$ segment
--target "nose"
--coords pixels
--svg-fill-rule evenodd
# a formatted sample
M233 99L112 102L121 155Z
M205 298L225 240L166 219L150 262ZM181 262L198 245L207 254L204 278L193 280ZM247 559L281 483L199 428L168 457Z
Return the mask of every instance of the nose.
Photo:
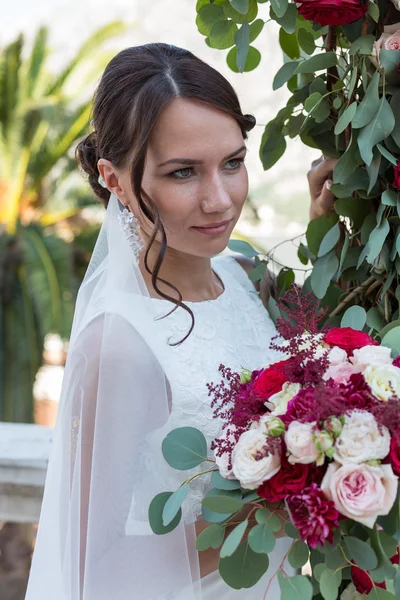
M220 175L216 174L206 178L203 184L203 188L201 191L201 207L204 212L208 214L211 213L226 213L232 206L232 202L230 194L225 182L221 179Z

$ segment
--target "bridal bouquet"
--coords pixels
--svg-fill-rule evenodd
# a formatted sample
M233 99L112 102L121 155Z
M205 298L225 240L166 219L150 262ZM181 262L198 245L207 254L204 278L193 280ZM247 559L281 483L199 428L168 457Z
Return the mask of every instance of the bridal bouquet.
M278 320L280 336L272 344L278 360L257 370L237 372L220 365L222 381L208 385L216 418L223 421L222 434L212 443L213 459L207 455L207 443L201 431L186 427L171 431L163 442L164 457L174 468L187 469L209 460L212 488L203 499L203 518L211 524L197 538L197 549L220 548L219 570L222 578L234 589L253 587L269 567L268 554L274 550L276 535L288 535L293 541L277 572L282 600L303 599L346 600L368 598L387 600L400 597L400 578L398 574L400 529L398 492L400 471L400 357L392 358L390 349L378 344L368 333L347 327L319 331L317 318L294 286L285 298L291 304L302 303L303 315L298 322ZM168 532L180 522L182 502L189 492L189 479L175 492L159 494L150 507L150 522L156 534ZM297 570L308 564L307 574L290 577L285 572L286 559Z

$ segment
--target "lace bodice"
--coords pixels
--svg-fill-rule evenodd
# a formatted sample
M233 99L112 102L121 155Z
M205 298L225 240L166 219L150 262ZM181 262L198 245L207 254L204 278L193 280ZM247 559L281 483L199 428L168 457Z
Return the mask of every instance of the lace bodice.
M205 436L209 446L214 438L220 434L222 423L213 417L213 410L210 405L211 399L208 395L207 383L221 381L221 375L217 369L221 363L235 370L258 368L275 359L276 355L269 347L269 342L275 334L275 327L246 272L232 256L220 256L212 259L212 267L224 285L224 292L215 300L196 302L185 302L192 309L195 319L194 329L186 341L177 346L168 346L168 341L173 342L181 340L188 331L191 323L190 315L183 309L179 308L166 318L157 321L157 326L165 343L165 347L159 349L158 356L167 376L172 391L172 408L169 421L171 429L184 426L192 426L201 430ZM210 476L202 476L192 481L190 497L191 509L197 516L201 514L201 500L210 485ZM152 298L157 316L163 316L171 310L171 302ZM177 483L182 482L182 476L177 472Z

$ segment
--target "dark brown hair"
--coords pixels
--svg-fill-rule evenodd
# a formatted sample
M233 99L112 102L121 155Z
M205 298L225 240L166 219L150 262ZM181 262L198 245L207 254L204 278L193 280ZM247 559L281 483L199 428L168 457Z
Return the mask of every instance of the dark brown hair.
M193 312L182 301L182 295L176 287L158 276L165 255L167 244L166 234L155 204L142 188L143 173L149 137L155 124L163 109L175 98L192 98L217 108L230 115L238 122L244 139L248 139L247 134L255 125L255 117L242 113L237 95L229 82L216 70L188 51L166 43L153 43L125 49L115 56L106 67L94 97L92 125L95 129L77 146L76 157L82 168L88 174L89 184L106 207L111 193L99 184L97 163L100 158L108 159L117 167L124 167L129 159L131 166L131 183L141 211L154 225L154 230L145 253L145 268L152 278L152 285L160 296L176 304L174 311L179 305L191 314L192 322L190 330L180 343L189 336L194 326ZM148 261L149 251L159 231L161 235L162 243L153 271L149 268ZM178 293L179 301L161 291L158 286L159 280Z

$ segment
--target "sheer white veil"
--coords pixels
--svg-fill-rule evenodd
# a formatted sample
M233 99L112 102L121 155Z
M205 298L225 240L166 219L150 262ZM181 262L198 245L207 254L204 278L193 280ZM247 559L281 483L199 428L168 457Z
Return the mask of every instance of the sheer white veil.
M103 224L86 274L78 295L58 414L46 480L45 491L26 600L199 600L201 596L197 553L195 546L194 518L187 519L168 535L155 535L149 527L148 509L151 500L158 492L176 489L176 475L162 457L161 443L169 429L168 419L171 406L165 374L157 358L158 333L151 299L132 251L121 229L117 217L122 207L115 195L111 195Z

